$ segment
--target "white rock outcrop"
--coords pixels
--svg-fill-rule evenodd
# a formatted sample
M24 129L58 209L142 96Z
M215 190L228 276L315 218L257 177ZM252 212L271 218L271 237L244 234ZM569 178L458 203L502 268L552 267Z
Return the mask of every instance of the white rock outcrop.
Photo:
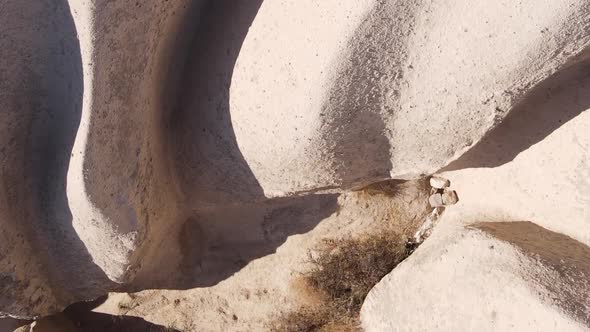
M442 175L450 179L461 198L458 204L446 209L429 239L411 256L375 286L366 299L362 311L363 325L367 331L418 331L441 330L516 331L530 330L541 331L586 331L590 325L590 200L590 135L588 131L590 124L590 80L588 64L579 64L559 73L532 91L503 122L471 150L443 170Z
M272 240L263 249L250 249L238 263L224 260L234 233L211 237L211 230L229 220L218 213L244 214L239 206L287 197L352 189L385 179L409 179L431 174L458 158L508 115L517 111L526 95L555 74L586 60L584 52L590 42L588 9L585 1L455 2L362 0L358 1L243 1L3 0L0 9L0 313L18 317L33 317L58 311L72 302L93 298L108 291L153 288L184 288L210 285L222 280L249 260L273 250ZM461 206L469 206L468 189L460 174L446 174L461 197ZM247 212L258 215L267 209Z

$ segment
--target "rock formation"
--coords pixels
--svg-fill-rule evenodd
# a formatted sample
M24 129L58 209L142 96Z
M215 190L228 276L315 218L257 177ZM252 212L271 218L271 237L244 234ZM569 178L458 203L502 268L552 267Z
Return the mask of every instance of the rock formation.
M588 172L584 135L568 134L566 151L558 141L542 151L562 151L564 158L548 153L523 165L508 162L557 126L525 106L542 85L573 68L584 68L590 19L585 1L455 2L366 0L360 1L242 1L156 0L150 1L96 0L4 0L0 5L0 283L0 313L24 319L57 312L73 302L92 299L109 291L208 286L222 281L250 260L270 253L291 234L307 230L285 226L285 230L262 238L251 236L248 222L228 224L241 216L292 215L286 202L314 207L317 221L334 211L334 193L355 189L386 179L415 179L448 166L456 170L445 172L461 199L440 222L489 221L483 207L495 205L494 213L507 213L500 202L539 202L514 212L510 220L532 220L542 226L561 225L554 228L587 244L589 239L581 231L587 218L588 194L580 183ZM475 182L486 169L468 170L478 164L505 165L503 175L483 179L520 179L530 193L523 196L504 180ZM509 132L525 131L526 138L514 143L492 129L512 114L531 114L532 123L516 119ZM537 161L555 166L545 183L528 166ZM581 91L574 109L563 113L567 121L582 112L585 96ZM380 308L367 304L365 323L370 327ZM542 198L546 195L561 205L552 209ZM417 261L429 247L425 244L412 259ZM582 180L562 180L566 173ZM558 200L576 192L576 199ZM240 260L229 259L239 250Z
M442 174L450 179L453 188L459 192L461 199L457 204L446 209L430 237L405 261L374 287L364 303L362 313L363 325L367 331L406 330L489 330L586 331L590 323L590 282L590 176L590 136L587 132L590 125L589 66L585 64L578 64L560 72L532 90L506 119L473 148L447 167Z

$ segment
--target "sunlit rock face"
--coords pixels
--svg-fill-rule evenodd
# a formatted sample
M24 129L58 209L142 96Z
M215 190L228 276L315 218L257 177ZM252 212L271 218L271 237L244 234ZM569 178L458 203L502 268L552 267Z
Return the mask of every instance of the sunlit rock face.
M181 0L127 1L5 0L0 6L0 312L17 317L33 317L57 312L72 302L91 299L112 290L197 287L217 283L242 266L225 263L230 236L231 225L215 226L243 213L253 220L284 207L280 201L271 207L263 204L286 197L351 190L384 179L410 179L435 172L459 157L511 113L520 112L519 105L535 87L569 67L586 62L588 6L582 1L476 3L465 1L441 4L429 1L274 1L199 1ZM248 260L273 251L267 245L248 254ZM318 197L299 202L324 208Z
M442 175L448 179L461 198L457 204L446 209L429 239L404 262L378 283L367 296L361 314L364 328L368 331L407 330L530 330L549 331L553 330L586 331L590 325L590 302L587 295L590 291L590 174L590 110L590 68L587 62L581 62L560 71L532 89L501 123L469 151L443 169Z

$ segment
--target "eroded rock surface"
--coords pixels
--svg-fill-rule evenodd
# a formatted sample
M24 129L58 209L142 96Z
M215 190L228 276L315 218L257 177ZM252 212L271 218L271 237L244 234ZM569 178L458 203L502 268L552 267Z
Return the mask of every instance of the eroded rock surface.
M586 331L588 324L588 301L587 296L590 286L587 281L590 265L590 247L562 234L556 233L529 222L513 222L483 223L469 229L443 221L433 234L410 258L382 280L369 294L363 305L362 314L363 327L368 331L421 331L440 330L521 331L525 330L546 331L564 330L571 331Z
M463 154L497 124L537 85L570 65L586 61L583 52L588 44L588 7L584 1L458 2L447 4L424 1L273 1L215 1L163 0L131 2L120 0L49 1L7 0L0 3L0 159L0 312L18 317L31 317L53 313L78 300L91 299L110 290L198 287L218 283L252 259L271 252L291 234L307 231L311 225L264 229L264 237L235 236L234 229L248 230L248 220L287 217L297 221L299 210L285 206L311 206L320 220L334 210L332 192L353 189L388 178L410 179L434 172ZM243 255L237 262L227 262L237 243ZM235 227L226 221L237 220Z
M590 136L588 132L590 121L589 69L587 64L579 64L561 72L534 89L508 117L472 149L450 165L441 174L449 179L461 198L457 204L447 209L429 239L409 258L373 288L363 306L362 315L363 325L367 331L404 330L447 330L516 331L523 330L552 331L557 330L586 331L590 325L590 302L587 295L590 291L590 183L587 175L590 171Z

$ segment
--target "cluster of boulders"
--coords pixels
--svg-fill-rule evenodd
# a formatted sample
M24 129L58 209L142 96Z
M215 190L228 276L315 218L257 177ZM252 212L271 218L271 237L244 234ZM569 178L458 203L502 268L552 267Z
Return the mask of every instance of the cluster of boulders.
M414 235L413 239L410 240L409 245L412 247L416 247L424 241L431 233L433 228L440 216L440 215L446 206L453 205L458 202L458 197L456 191L450 189L450 180L436 175L430 178L428 183L432 186L429 198L429 203L433 210L425 219Z
M450 189L450 180L437 176L430 177L431 193L429 198L429 202L432 207L435 208L443 207L456 204L459 201L456 191Z

